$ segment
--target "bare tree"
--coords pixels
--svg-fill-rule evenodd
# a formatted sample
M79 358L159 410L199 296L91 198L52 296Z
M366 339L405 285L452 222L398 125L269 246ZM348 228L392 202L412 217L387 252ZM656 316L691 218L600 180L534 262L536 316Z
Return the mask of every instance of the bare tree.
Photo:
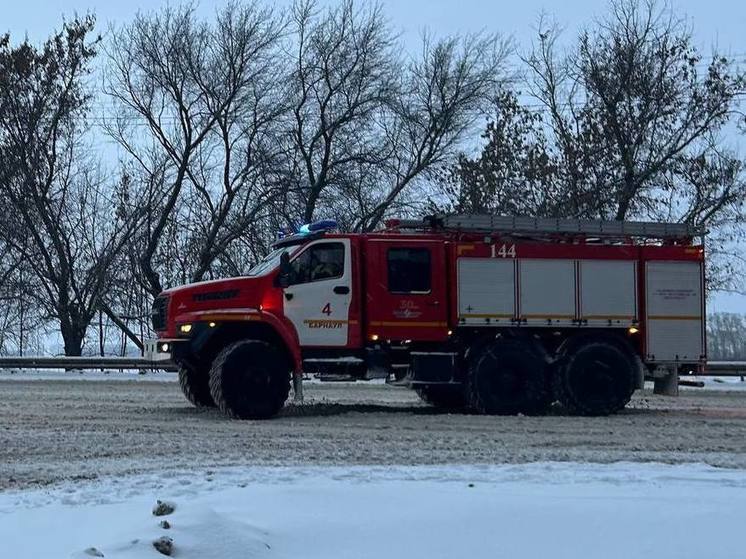
M475 121L486 114L495 101L509 77L506 65L511 48L510 43L496 35L475 35L463 38L453 37L437 40L425 35L420 58L410 59L398 95L392 108L393 118L383 131L391 152L382 176L383 194L377 197L372 207L363 208L360 224L360 229L369 230L376 228L404 191L418 179L432 175L438 166L456 155L464 139L472 132Z
M708 315L707 324L707 346L708 358L723 360L739 360L746 359L746 339L743 334L746 327L745 315L733 313L721 312Z
M297 44L291 77L293 101L293 112L288 136L293 142L288 148L288 174L299 201L297 205L289 204L288 209L306 221L332 213L348 227L360 230L374 230L391 209L401 203L415 182L454 153L507 76L504 65L510 49L508 43L495 36L450 37L440 40L425 35L420 55L409 58L401 55L402 48L383 15L379 4L358 8L353 1L318 13L313 2L296 3L292 14Z
M0 234L0 286L0 354L14 354L23 355L30 349L34 349L34 334L44 326L45 320L34 297L35 289L38 283L27 262L3 240Z
M532 92L549 113L553 131L567 168L568 193L591 205L593 213L616 219L650 216L658 213L665 188L674 188L678 199L690 197L687 189L693 186L688 180L662 182L661 176L675 172L682 159L701 149L701 144L715 137L732 115L736 100L744 91L744 81L725 57L714 55L707 63L693 46L690 32L667 6L660 7L653 1L619 0L611 4L611 13L592 30L581 34L577 47L563 59L556 54L556 29L550 27L540 31L538 45L526 60L532 73ZM705 218L707 213L681 207L678 219Z
M139 14L132 24L113 30L109 54L111 70L107 80L107 92L120 106L119 116L108 124L108 131L126 151L147 188L146 198L140 201L149 216L138 245L137 263L149 292L154 295L163 289L162 273L165 269L158 261L172 262L178 255L193 263L180 269L189 276L180 280L200 281L230 244L243 234L243 229L265 211L275 186L265 179L267 163L275 151L273 124L281 109L273 52L283 33L284 22L271 11L254 4L229 4L218 12L212 25L199 21L192 6L165 9L150 15ZM175 236L180 244L164 246L168 235Z
M398 93L396 85L397 59L395 52L396 42L377 4L359 10L351 0L319 13L314 2L295 3L292 15L294 38L289 47L293 59L290 69L292 112L288 124L287 175L293 182L293 190L298 202L296 217L307 222L316 216L317 207L329 202L323 195L335 188L334 198L350 179L349 173L361 164L365 167L379 165L388 155L387 147L376 141L376 120L381 110Z
M550 142L557 161L556 176L568 206L565 210L568 216L586 218L607 216L610 211L608 197L599 197L598 190L610 180L608 174L609 170L603 158L603 149L599 147L598 128L593 119L595 109L588 105L583 82L578 76L572 55L563 57L557 54L558 28L543 16L539 24L538 41L527 58L522 59L528 70L527 83L530 95L539 101L540 111L547 115L543 120L551 134Z
M520 103L516 92L507 89L498 96L493 113L482 136L486 142L481 152L475 157L461 155L456 163L446 168L439 177L439 183L443 191L440 200L433 200L433 211L463 213L543 216L560 215L573 212L572 201L566 197L557 176L558 163L546 138L541 114L531 110Z
M407 62L379 6L358 8L350 1L328 10L318 10L313 2L296 3L288 20L256 4L231 4L217 13L214 23L200 22L191 6L138 16L133 23L113 31L109 51L111 66L107 79L107 91L121 110L106 128L126 151L125 172L147 188L139 205L146 210L147 224L130 248L145 289L154 296L168 283L195 281L217 274L238 274L265 252L277 232L328 213L339 213L344 225L359 229L374 229L392 206L400 202L418 177L453 153L503 78L502 66L508 51L507 43L492 36L436 41L426 38L421 58Z
M34 298L46 316L58 322L67 355L80 355L87 329L108 286L110 268L136 224L136 220L124 220L120 214L112 214L112 201L108 198L102 176L85 156L86 109L90 99L84 83L99 40L89 38L95 23L91 16L64 24L62 30L38 48L25 41L14 48L6 38L0 45L0 137L1 195L11 212L0 230L0 237L13 254L27 263L34 280Z

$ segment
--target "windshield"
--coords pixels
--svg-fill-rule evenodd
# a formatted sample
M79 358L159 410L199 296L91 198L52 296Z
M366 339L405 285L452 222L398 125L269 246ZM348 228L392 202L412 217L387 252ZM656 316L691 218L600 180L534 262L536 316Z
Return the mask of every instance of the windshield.
M249 270L246 276L257 276L265 274L275 269L279 265L281 254L287 251L290 257L297 250L298 246L291 246L289 247L280 247L269 253L265 257Z

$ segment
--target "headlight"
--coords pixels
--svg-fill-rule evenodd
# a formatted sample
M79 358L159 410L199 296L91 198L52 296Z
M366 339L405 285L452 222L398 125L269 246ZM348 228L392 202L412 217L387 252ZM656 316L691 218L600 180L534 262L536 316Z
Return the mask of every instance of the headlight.
M182 324L179 328L180 332L184 334L187 334L191 332L192 328L192 324Z

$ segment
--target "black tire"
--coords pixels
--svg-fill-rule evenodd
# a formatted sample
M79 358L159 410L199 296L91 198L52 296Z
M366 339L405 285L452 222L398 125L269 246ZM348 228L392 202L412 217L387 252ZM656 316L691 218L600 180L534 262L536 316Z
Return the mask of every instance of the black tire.
M207 372L199 371L190 368L185 365L180 365L178 372L179 383L182 391L187 400L196 407L215 407L216 405L210 393L209 382L209 376Z
M456 410L461 410L467 408L467 399L463 385L424 385L414 389L423 401L437 408Z
M622 341L601 338L597 339L592 338L582 343L573 344L562 357L553 382L555 395L568 412L576 415L597 416L610 415L623 409L630 400L635 389L638 365L633 351Z
M530 340L510 338L503 338L495 341L484 347L472 361L469 370L466 391L470 407L477 413L506 415L519 413L536 414L545 412L552 401L547 373L547 361L541 348Z
M209 386L211 395L219 409L233 418L242 419L264 419L272 417L278 413L287 399L289 393L291 375L285 358L276 348L265 342L254 340L244 340L227 345L218 355L214 361L210 371Z

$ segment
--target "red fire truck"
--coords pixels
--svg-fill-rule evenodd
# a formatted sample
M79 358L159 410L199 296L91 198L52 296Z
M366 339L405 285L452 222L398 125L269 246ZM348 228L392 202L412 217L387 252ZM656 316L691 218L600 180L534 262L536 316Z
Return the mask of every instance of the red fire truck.
M621 410L647 377L655 380L656 391L675 394L680 367L695 368L705 363L704 248L695 242L704 232L684 224L483 216L442 215L418 220L390 220L383 231L371 233L335 233L328 223L316 223L278 241L271 252L245 276L178 287L163 292L154 302L152 321L159 338L148 345L151 351L178 364L181 388L189 401L198 406L215 406L235 418L268 418L278 413L288 397L292 378L298 398L303 373L329 380L360 380L383 378L390 384L411 387L433 405L489 414L542 414L557 400L570 414L603 415Z

